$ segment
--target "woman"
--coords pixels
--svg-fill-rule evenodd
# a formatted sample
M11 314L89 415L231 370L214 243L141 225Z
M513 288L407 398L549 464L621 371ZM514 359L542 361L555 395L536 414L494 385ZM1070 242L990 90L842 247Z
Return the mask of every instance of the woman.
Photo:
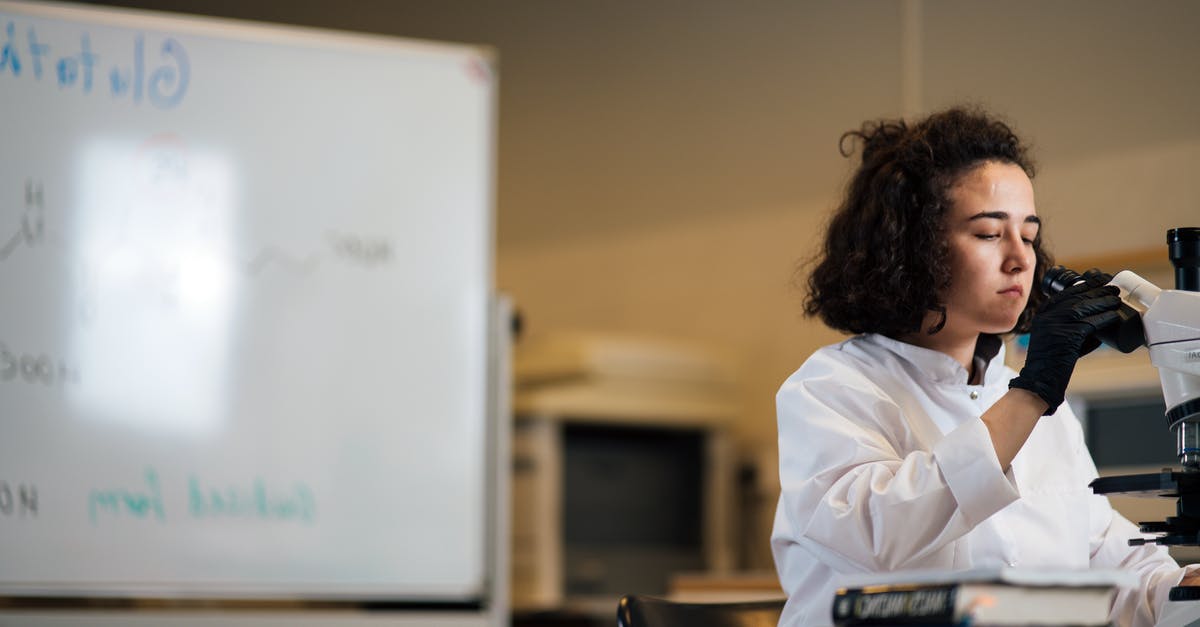
M1161 546L1127 546L1139 530L1087 488L1096 474L1078 422L1062 399L1076 360L1098 345L1092 334L1116 320L1117 291L1099 271L1044 302L1036 287L1048 263L1030 180L1035 171L1025 148L1008 126L979 111L952 108L910 125L900 121L870 123L842 137L862 142L862 162L829 226L821 258L810 276L805 312L854 337L817 351L785 382L777 396L782 491L772 536L773 557L789 599L780 625L828 625L837 574L923 568L958 569L1008 566L1024 568L1115 568L1137 572L1141 588L1119 592L1111 617L1117 625L1152 625L1160 607L1184 573ZM1003 333L1031 332L1027 360L1019 375L1004 365Z

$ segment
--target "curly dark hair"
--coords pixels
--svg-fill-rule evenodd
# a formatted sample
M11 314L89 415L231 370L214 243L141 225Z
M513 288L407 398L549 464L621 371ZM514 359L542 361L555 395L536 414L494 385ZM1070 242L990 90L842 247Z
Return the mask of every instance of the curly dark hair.
M861 163L848 184L844 198L830 220L822 249L812 263L804 309L808 316L819 316L829 327L854 334L871 332L897 337L919 331L926 312L940 312L941 318L927 332L933 335L945 325L946 309L939 297L950 285L949 249L944 235L943 216L951 204L948 191L964 174L989 161L1018 165L1032 179L1036 171L1027 149L1008 125L976 108L958 107L936 113L910 124L902 120L870 121L840 136L839 152L849 158L856 140L862 144ZM1032 316L1045 297L1035 289L1012 332L1027 333ZM1044 272L1052 263L1039 232L1034 244L1036 259L1033 285L1038 285Z

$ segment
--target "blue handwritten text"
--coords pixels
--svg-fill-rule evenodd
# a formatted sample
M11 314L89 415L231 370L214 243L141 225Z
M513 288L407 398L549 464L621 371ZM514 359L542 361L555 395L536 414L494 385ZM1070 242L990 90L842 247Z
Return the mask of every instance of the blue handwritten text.
M57 44L53 46L41 38L33 26L19 30L17 22L8 21L3 28L3 42L0 46L0 76L19 78L25 75L38 82L51 75L60 90L91 94L97 87L97 77L102 75L101 56L93 50L90 33L80 33L78 47ZM127 100L137 106L145 100L158 109L168 109L178 106L184 99L190 83L190 61L184 46L174 37L163 37L148 55L145 34L132 35L127 60L105 65L109 95L115 100Z

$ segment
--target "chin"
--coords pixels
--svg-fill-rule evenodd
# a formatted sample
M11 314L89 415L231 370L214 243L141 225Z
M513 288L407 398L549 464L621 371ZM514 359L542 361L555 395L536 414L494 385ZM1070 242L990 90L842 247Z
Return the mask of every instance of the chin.
M994 325L990 325L982 330L980 332L995 335L1003 335L1012 333L1018 322L1019 316L1009 321L1001 323L999 322Z

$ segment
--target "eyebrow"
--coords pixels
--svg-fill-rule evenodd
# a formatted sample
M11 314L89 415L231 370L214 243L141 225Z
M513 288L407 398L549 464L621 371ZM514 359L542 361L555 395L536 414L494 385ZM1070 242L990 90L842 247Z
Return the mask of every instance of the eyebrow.
M968 222L980 219L992 219L1007 220L1011 217L1008 212L1000 211L995 211L991 212L980 212L968 218ZM1030 223L1040 225L1041 222L1039 217L1035 215L1029 215L1024 219L1024 223Z

